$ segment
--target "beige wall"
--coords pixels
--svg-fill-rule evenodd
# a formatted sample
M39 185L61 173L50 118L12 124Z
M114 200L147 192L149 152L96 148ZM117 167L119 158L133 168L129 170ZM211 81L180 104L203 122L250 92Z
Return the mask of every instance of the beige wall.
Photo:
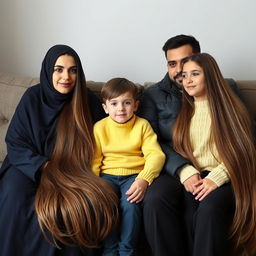
M125 76L134 81L142 83L146 81L156 81L162 78L166 69L165 59L161 48L163 44L169 37L182 33L195 35L200 41L203 51L213 54L220 65L225 77L232 77L236 79L256 79L256 35L255 31L256 23L255 13L256 7L256 0L196 0L192 1L188 0L181 1L161 0L78 0L71 1L62 0L0 0L0 71L9 72L23 75L38 76L42 59L47 49L54 44L59 43L69 44L77 50L82 59L87 78L91 80L105 81L115 76Z

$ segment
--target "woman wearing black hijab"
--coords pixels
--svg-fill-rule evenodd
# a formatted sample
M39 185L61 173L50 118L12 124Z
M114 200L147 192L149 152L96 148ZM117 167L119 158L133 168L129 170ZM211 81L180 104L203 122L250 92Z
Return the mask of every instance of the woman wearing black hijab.
M117 218L116 197L107 184L91 172L91 161L93 156L94 146L92 131L92 124L103 117L102 107L97 97L87 88L83 70L79 57L73 49L64 45L54 45L47 53L43 61L40 76L40 83L27 89L17 107L7 132L6 141L8 153L0 170L0 255L38 256L73 255L88 255L88 248L97 247L114 225Z

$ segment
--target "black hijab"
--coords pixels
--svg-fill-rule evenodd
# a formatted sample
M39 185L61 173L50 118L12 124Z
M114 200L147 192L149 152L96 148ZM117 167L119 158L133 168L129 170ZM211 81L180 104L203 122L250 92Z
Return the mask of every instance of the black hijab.
M42 105L50 107L52 111L59 111L67 101L72 97L73 91L67 94L63 94L59 92L54 88L52 80L53 70L54 72L54 66L58 58L63 55L67 54L73 57L77 66L77 70L80 75L83 71L79 56L77 54L71 47L64 45L56 45L49 49L42 63L42 66L40 74L40 79L41 101Z
M68 46L64 45L56 45L49 49L43 61L40 76L40 83L27 89L18 105L7 132L6 139L8 154L0 171L0 174L12 166L20 170L27 176L33 180L36 180L36 173L43 163L48 160L52 152L54 144L56 130L56 126L59 115L64 105L72 99L73 91L67 94L62 94L55 89L53 85L52 78L55 63L59 56L66 54L73 56L77 66L77 80L79 75L85 76L84 75L80 60L76 52ZM82 84L79 86L86 86Z

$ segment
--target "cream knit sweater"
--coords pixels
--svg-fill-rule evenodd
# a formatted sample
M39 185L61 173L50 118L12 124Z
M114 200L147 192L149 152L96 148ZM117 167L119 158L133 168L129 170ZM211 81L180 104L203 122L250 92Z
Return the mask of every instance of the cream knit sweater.
M182 168L179 173L180 179L182 183L191 176L204 170L210 171L207 177L217 184L218 187L229 181L229 177L228 172L226 168L223 163L219 160L219 156L216 149L216 145L210 142L211 117L209 111L208 101L195 101L195 112L192 118L190 128L190 136L193 154L197 161L200 167L200 170L195 169L192 165L187 165Z

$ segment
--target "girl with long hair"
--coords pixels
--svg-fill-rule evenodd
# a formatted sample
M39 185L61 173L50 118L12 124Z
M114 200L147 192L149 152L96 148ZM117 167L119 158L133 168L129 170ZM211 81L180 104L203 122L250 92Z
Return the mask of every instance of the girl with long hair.
M179 172L179 177L185 188L185 222L187 231L190 255L196 256L237 255L256 255L256 161L256 155L254 141L252 133L252 124L246 109L239 99L233 92L225 81L217 64L213 57L205 52L186 58L183 63L183 104L172 132L174 148L181 155L189 160L190 164L185 165Z
M48 255L87 255L93 251L86 249L100 246L101 241L105 238L116 222L117 216L117 202L115 194L107 183L92 173L91 166L94 152L93 123L103 117L99 100L86 86L85 77L79 57L73 49L65 45L56 45L49 49L42 63L40 78L40 83L28 89L23 96L16 110L7 132L6 139L8 153L2 166L0 172L0 255Z

